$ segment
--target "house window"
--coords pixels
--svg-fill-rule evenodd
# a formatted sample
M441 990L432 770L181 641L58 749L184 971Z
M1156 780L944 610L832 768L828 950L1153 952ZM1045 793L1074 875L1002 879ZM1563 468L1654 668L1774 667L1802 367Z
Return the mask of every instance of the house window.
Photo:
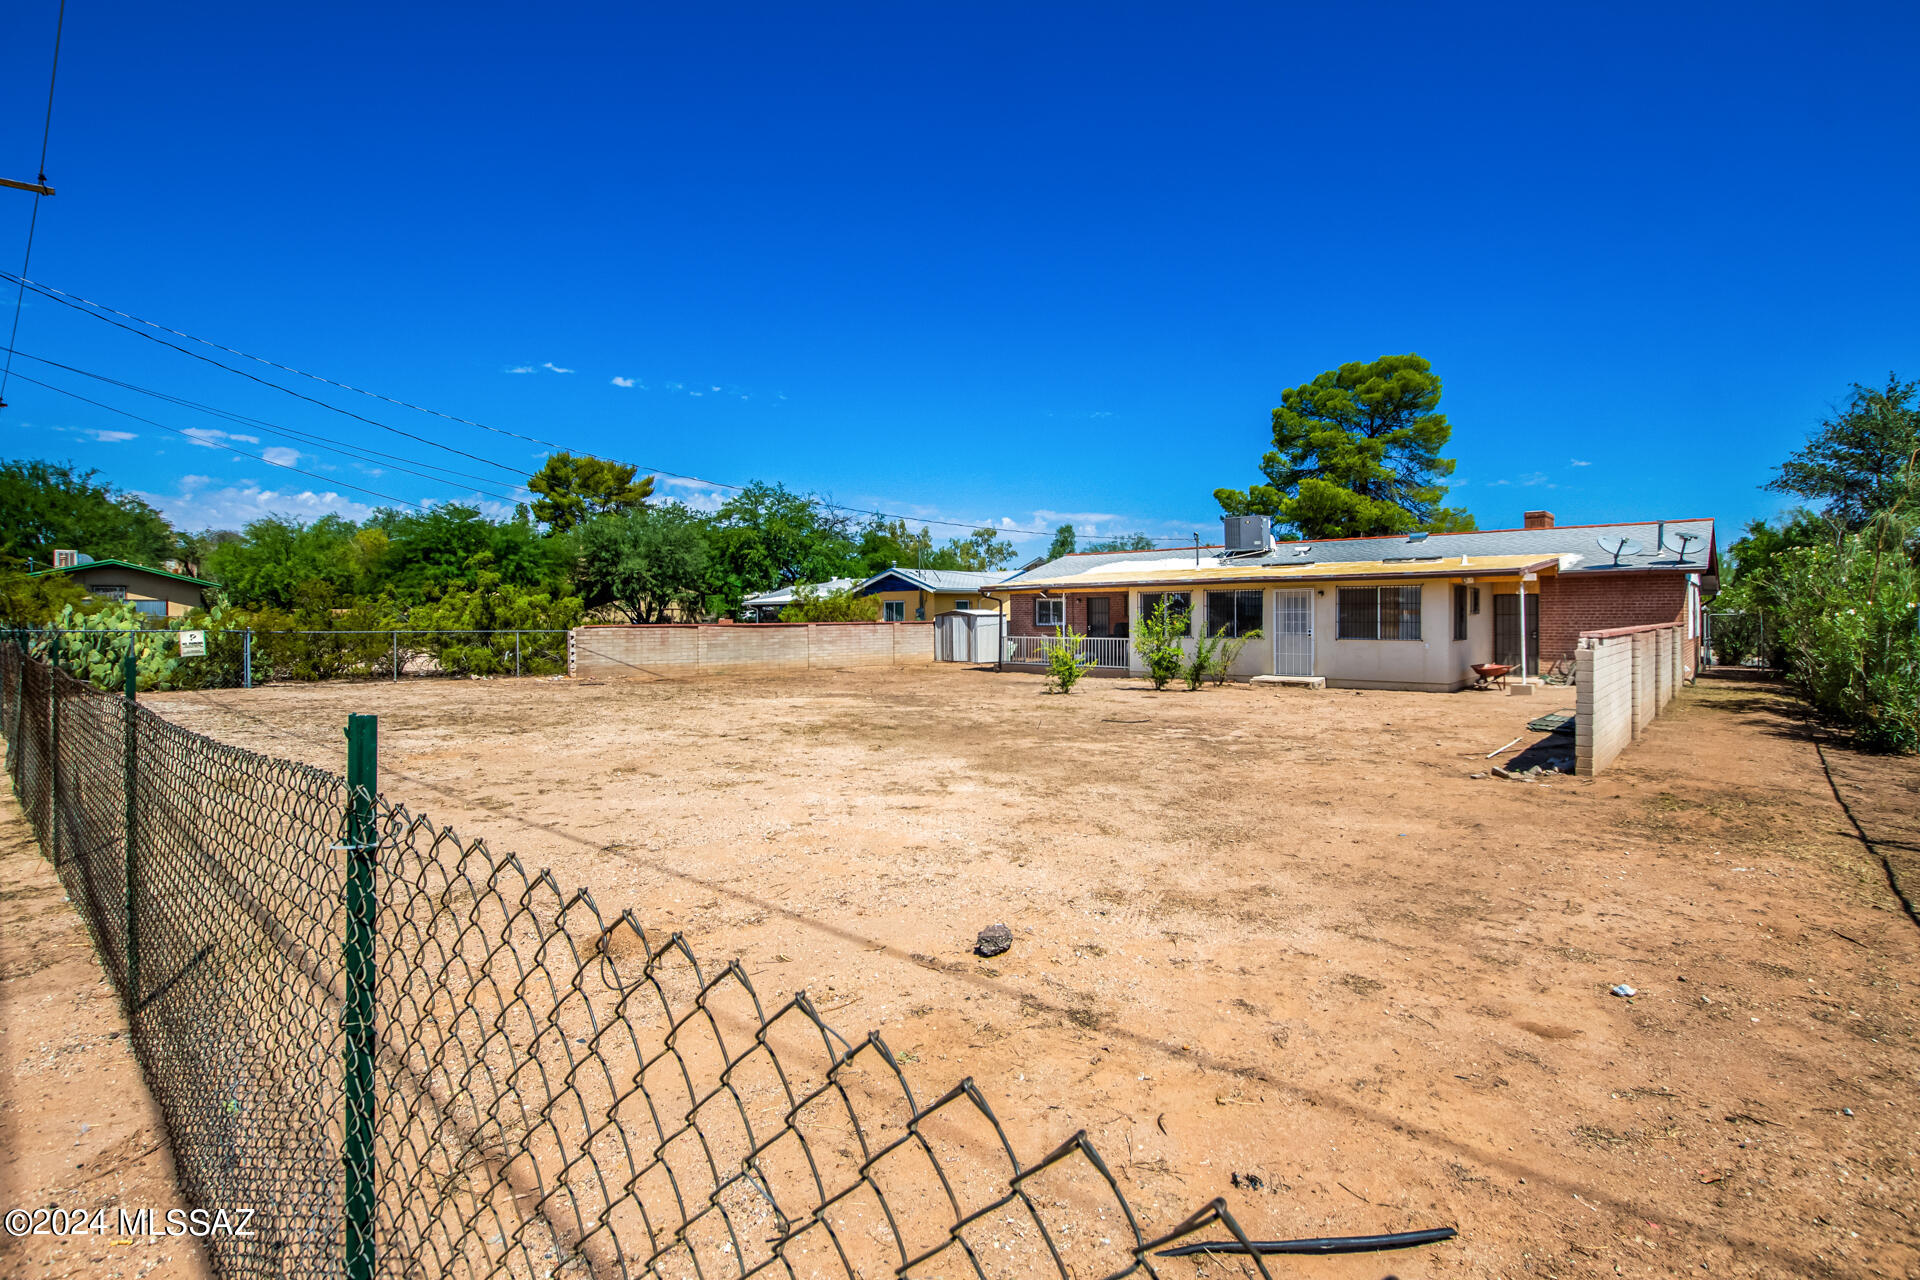
M1064 626L1065 598L1055 598L1037 597L1034 602L1034 625L1039 626Z
M1471 588L1457 584L1453 589L1453 609L1454 615L1453 638L1456 642L1468 640L1469 593Z
M971 600L962 599L957 600L954 607L959 610L969 610L972 606Z
M883 621L890 622L903 622L905 618L905 601L883 601Z
M1207 631L1209 635L1236 637L1248 635L1260 629L1262 618L1262 592L1258 590L1239 590L1235 591L1211 591L1207 593L1208 612Z
M1337 639L1420 640L1421 636L1420 586L1340 588L1338 594Z
M1474 615L1478 615L1481 611L1481 589L1476 586L1470 589L1470 605L1469 612Z
M1186 629L1190 634L1191 626L1191 594L1187 592L1170 592L1166 593L1143 593L1141 597L1140 617L1145 620L1152 617L1161 600L1167 600L1169 613L1186 618L1188 622Z
M97 597L119 600L124 600L128 589L125 585L100 584L91 585L86 588L89 593Z

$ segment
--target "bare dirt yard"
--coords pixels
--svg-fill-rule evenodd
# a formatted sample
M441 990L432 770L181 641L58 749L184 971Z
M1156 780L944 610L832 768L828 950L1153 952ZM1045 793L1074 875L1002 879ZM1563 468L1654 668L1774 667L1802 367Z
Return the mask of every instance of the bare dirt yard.
M1829 745L1834 782L1796 703L1770 686L1701 681L1600 779L1534 783L1470 777L1541 741L1525 721L1572 703L1569 689L1531 697L1229 688L1155 694L1134 680L1088 680L1069 697L1043 695L1039 678L954 667L648 683L530 680L275 688L155 697L165 715L214 737L340 769L347 712L378 712L385 793L591 891L605 913L631 905L650 929L682 928L705 961L739 956L763 993L808 988L845 1033L880 1029L924 1098L973 1075L1029 1159L1084 1126L1153 1228L1221 1194L1256 1238L1459 1226L1457 1241L1403 1255L1276 1261L1276 1273L1315 1276L1920 1275L1916 1164L1920 931L1892 892L1881 857L1909 856L1920 824L1920 764L1860 759ZM1004 920L1016 941L992 960L971 954L977 930Z
M122 1233L119 1212L149 1209L164 1232L168 1211L187 1207L178 1190L162 1124L129 1046L127 1024L78 911L69 902L15 805L0 804L0 1041L0 1212L58 1210L27 1222L28 1235L0 1229L0 1275L37 1278L92 1277L155 1280L202 1280L209 1275L204 1251L192 1237ZM86 1233L69 1234L73 1211L84 1210Z

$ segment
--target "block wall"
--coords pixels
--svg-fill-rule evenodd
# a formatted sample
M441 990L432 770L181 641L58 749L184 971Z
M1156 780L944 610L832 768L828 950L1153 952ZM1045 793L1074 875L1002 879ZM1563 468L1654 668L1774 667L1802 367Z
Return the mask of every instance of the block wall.
M708 674L763 674L834 668L931 663L934 657L933 622L916 623L830 623L810 624L593 626L576 629L570 636L570 675L601 678L678 678Z
M1614 629L1583 634L1574 655L1576 682L1576 774L1590 777L1605 769L1672 702L1688 672L1684 662L1691 648L1684 621L1662 625Z

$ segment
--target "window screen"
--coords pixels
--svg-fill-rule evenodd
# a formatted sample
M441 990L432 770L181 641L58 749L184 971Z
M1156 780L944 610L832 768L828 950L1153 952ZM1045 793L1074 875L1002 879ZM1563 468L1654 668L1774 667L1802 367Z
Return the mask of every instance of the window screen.
M1380 638L1386 640L1421 640L1421 588L1417 586L1379 587L1380 603Z
M1240 590L1236 591L1211 591L1207 593L1208 616L1207 621L1207 634L1237 637L1250 634L1260 628L1262 620L1262 592L1258 590Z
M1168 609L1171 614L1186 616L1189 620L1188 629L1190 633L1191 605L1191 597L1189 592L1171 592L1167 593L1142 593L1140 616L1142 620L1152 618L1159 603L1163 598L1168 601Z
M1378 591L1374 588L1340 588L1338 595L1338 620L1337 638L1342 639L1377 639L1379 635L1378 624Z
M1064 623L1064 598L1052 599L1041 597L1034 600L1034 622L1036 626L1058 626Z
M1338 598L1338 639L1420 640L1421 636L1421 588L1417 586L1371 588L1340 588Z

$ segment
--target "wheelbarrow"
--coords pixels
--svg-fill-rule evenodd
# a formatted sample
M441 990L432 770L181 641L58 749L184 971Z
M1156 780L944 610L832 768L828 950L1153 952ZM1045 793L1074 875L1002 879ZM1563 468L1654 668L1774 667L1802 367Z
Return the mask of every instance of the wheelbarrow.
M1470 668L1477 678L1474 689L1487 689L1495 687L1504 687L1505 677L1515 668L1514 664L1482 663L1484 664L1472 664Z

